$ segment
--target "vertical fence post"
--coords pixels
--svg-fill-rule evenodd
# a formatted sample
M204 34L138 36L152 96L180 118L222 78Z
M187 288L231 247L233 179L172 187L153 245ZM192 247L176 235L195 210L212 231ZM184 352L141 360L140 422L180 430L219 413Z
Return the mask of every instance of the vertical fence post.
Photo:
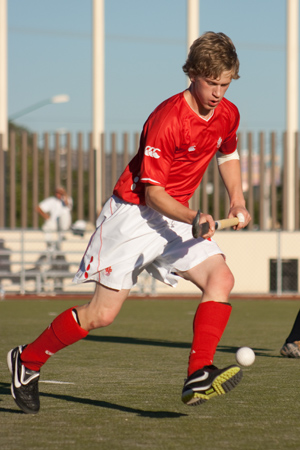
M79 219L83 219L84 215L83 210L84 210L83 203L83 154L82 137L82 133L78 133L78 146L77 150L78 154L78 158L77 159L78 163L77 174L78 172L77 189L78 189L77 194L77 202L78 200L77 209L77 218Z
M38 203L38 182L39 178L38 161L38 152L37 139L37 135L35 132L33 135L33 150L32 155L33 159L32 164L33 164L32 177L32 183L33 187L32 192L32 220L33 228L38 228L38 214L35 209Z
M44 198L48 198L50 193L50 166L49 159L50 161L49 154L49 137L48 133L44 133L44 161L44 172L43 176L44 180L44 192L43 194Z
M111 192L112 192L117 180L117 148L116 141L117 143L116 137L116 133L112 133L111 136Z
M271 135L271 217L272 229L276 229L277 223L277 212L276 191L276 171L275 173L276 165L276 136L274 132L272 132Z
M136 153L139 147L140 134L139 133L135 133L134 136L134 154Z
M88 174L88 193L89 193L88 197L89 207L88 218L90 222L94 224L95 222L95 172L94 161L93 140L93 136L91 132L89 135L89 153Z
M217 159L213 157L213 216L215 220L219 218L219 214L220 207L219 209L220 204L219 202L220 198L219 179L219 172L218 168Z
M192 209L198 210L200 207L200 187L198 187L195 191L189 202Z
M202 189L201 202L201 211L205 213L208 213L208 196L207 192L208 176L208 171L206 171L202 179L201 185Z
M277 233L277 270L276 274L277 280L277 294L278 296L282 295L282 269L281 250L281 230L279 229Z
M260 185L259 191L260 195L259 196L259 222L260 230L265 230L266 221L265 220L265 214L267 213L266 209L265 194L265 173L264 152L264 133L260 132L259 136L260 156L260 174L259 187Z
M28 189L27 176L28 178L27 171L27 133L23 131L21 139L21 227L26 229L27 225L28 203Z
M56 133L55 136L55 188L61 184L60 162L60 137L59 133Z
M0 227L4 227L5 225L5 170L4 157L3 140L3 136L4 135L0 134Z
M129 161L129 138L128 133L124 133L123 136L123 171L127 165Z
M24 229L22 229L21 232L21 267L20 286L20 292L23 296L25 293L25 252L24 233Z
M105 139L105 135L103 132L101 135L100 159L102 163L102 170L101 174L102 178L101 183L102 188L101 203L101 210L103 205L103 204L106 200L108 195L107 196L106 185L106 152ZM101 211L97 211L97 216L100 212Z
M66 140L66 188L67 194L72 197L73 197L72 181L72 154L71 141L71 137L70 133L67 133Z
M247 135L248 153L248 203L247 207L252 219L249 224L248 227L249 230L252 230L255 219L254 212L254 208L253 187L253 164L252 166L253 160L253 136L251 132L250 131Z
M295 135L295 230L299 230L299 132L296 132Z
M287 134L285 131L283 139L283 152L284 156L283 161L283 170L282 191L282 200L283 204L282 211L283 216L282 219L282 229L285 230L287 229L287 198L288 190L287 186L288 182L287 177L288 172L288 168L287 163L288 163L287 138Z
M16 226L16 139L15 132L10 132L9 154L10 156L10 228L15 230Z

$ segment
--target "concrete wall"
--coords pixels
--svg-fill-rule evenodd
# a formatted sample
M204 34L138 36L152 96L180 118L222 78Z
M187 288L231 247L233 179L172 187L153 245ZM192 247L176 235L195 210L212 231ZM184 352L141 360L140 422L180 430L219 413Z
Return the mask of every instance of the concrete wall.
M242 231L238 232L232 231L220 231L215 234L215 239L226 256L226 260L235 277L235 286L232 293L239 294L268 294L270 290L270 259L277 259L279 254L282 259L300 259L300 232L276 232ZM38 258L40 254L46 251L45 234L40 231L24 231L23 236L24 240L22 245L22 233L18 231L0 230L0 239L4 239L6 245L11 251L12 271L20 271L21 254L20 252L23 244L26 256L27 268L31 267ZM65 233L65 239L61 243L61 249L64 253L66 259L70 264L70 271L75 273L90 237L90 232L86 233L84 237L76 236L71 233ZM175 290L158 282L155 283L156 293L168 295L183 293L195 294L199 291L189 282L181 280ZM93 282L79 287L71 285L71 278L66 280L64 290L71 292L93 292ZM150 292L153 286L150 280L145 276L140 279L139 285L132 292L144 290L145 294ZM6 281L6 289L11 291L10 283ZM298 272L298 291L300 277ZM298 271L300 270L300 264L298 264Z

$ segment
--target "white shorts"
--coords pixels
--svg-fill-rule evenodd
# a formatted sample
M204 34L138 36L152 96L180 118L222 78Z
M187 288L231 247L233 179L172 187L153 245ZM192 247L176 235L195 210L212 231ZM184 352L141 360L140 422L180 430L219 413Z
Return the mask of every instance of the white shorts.
M66 231L70 229L72 221L71 214L70 210L69 210L66 208L64 208L64 210L59 218L59 223L58 223L60 231Z
M83 257L78 271L73 280L74 284L91 281L95 281L115 290L130 289L137 281L138 276L144 269L158 280L175 287L179 278L175 271L186 271L197 265L209 257L218 254L224 254L213 240L206 240L202 238L194 239L192 235L192 229L191 225L169 219L149 207L131 204L123 201L113 196L105 204L97 221L96 229L90 240Z

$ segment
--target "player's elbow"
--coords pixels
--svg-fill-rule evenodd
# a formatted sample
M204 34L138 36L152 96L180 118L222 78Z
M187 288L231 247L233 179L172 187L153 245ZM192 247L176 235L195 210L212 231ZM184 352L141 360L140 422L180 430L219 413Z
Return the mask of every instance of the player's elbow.
M146 206L151 207L153 207L153 198L149 192L150 191L146 189L145 192L145 200Z
M156 209L159 199L162 193L165 191L163 187L147 184L145 186L145 202L147 206L151 208Z

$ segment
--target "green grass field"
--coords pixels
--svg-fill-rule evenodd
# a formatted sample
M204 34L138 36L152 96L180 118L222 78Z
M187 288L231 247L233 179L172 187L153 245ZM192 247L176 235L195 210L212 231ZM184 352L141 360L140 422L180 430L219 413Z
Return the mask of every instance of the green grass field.
M211 450L260 449L280 450L300 448L300 360L285 359L279 355L279 351L292 325L299 307L299 301L255 300L251 301L233 300L233 312L216 354L214 363L220 367L235 363L235 351L240 346L247 345L255 350L257 357L253 366L244 369L244 377L238 387L228 394L196 407L185 406L180 400L192 335L192 319L198 303L194 300L128 300L113 325L105 329L94 331L85 339L53 356L42 369L40 386L41 410L38 415L26 415L17 408L10 394L10 376L6 366L6 353L12 347L32 341L60 312L77 303L57 300L5 300L0 303L0 334L1 338L0 373L0 449L5 450L30 449L77 450L191 449Z

